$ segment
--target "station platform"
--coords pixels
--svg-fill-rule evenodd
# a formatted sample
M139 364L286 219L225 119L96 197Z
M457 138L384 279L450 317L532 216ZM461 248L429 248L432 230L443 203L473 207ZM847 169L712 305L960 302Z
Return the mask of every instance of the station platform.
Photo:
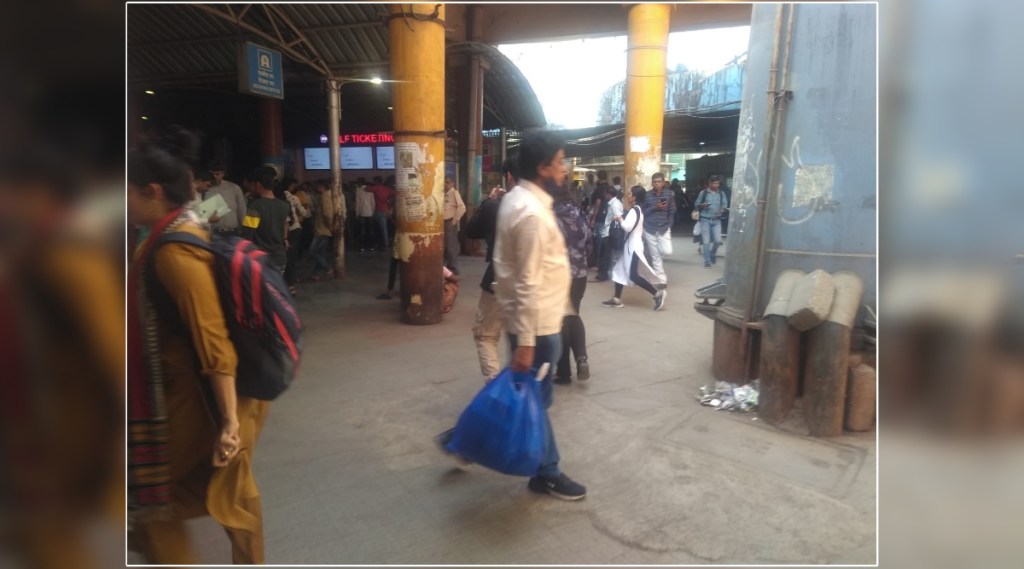
M555 387L555 402L550 411L565 473L589 489L584 501L568 502L527 491L526 479L501 475L476 466L461 472L435 446L432 436L450 427L482 384L471 331L484 261L462 256L462 285L456 305L440 325L417 327L399 323L398 299L376 300L387 284L388 253L348 253L348 279L301 284L297 300L306 325L301 377L273 406L255 453L255 474L262 493L268 564L875 564L876 476L875 433L851 434L828 440L803 436L798 423L778 429L755 420L756 414L729 413L702 406L696 399L700 386L715 383L710 373L713 323L693 309L694 290L721 277L725 258L708 270L689 236L675 238L675 255L666 258L669 290L665 311L653 312L649 294L627 287L621 310L600 306L612 293L612 283L588 283L581 313L586 326L591 380ZM207 517L189 523L195 546L204 563L230 564L230 545L217 524Z

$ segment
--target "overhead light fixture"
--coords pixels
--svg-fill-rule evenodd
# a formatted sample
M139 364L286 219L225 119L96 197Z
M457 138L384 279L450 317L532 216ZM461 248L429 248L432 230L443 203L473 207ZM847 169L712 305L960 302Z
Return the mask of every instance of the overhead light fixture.
M383 80L379 77L375 77L370 80L370 82L374 84L379 85L383 83Z
M393 107L392 106L388 106L387 109L389 110L393 110Z
M155 91L151 90L145 90L145 93L148 95L155 95Z
M141 116L141 120L148 120L148 117L146 116Z
M701 141L700 143L699 141L699 145L705 145L705 142Z

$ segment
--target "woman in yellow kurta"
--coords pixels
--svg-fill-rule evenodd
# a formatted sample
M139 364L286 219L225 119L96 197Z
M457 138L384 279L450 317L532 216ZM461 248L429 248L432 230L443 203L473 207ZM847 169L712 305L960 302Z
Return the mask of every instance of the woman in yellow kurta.
M192 198L192 175L186 160L194 145L192 136L180 131L176 138L161 145L147 145L129 152L127 164L128 183L127 200L129 224L149 228L149 236L135 249L129 274L128 362L129 438L128 460L129 512L133 543L152 564L188 564L197 562L189 545L184 520L208 513L225 528L231 541L234 563L263 563L263 539L260 497L252 472L252 452L269 403L235 395L237 357L227 329L213 275L213 254L186 244L170 243L156 248L155 240L165 232L182 231L209 240L209 235L196 216L182 206Z

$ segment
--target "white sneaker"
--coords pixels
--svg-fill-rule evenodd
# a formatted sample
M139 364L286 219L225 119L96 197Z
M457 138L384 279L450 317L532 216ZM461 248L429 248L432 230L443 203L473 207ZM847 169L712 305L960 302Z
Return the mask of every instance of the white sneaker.
M619 308L623 307L623 304L619 298L613 298L602 302L603 305L608 307Z

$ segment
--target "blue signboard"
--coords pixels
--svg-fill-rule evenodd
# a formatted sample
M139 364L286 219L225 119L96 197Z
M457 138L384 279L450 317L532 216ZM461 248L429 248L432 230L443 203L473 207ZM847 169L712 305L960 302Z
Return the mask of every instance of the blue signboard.
M239 61L239 90L245 93L283 99L283 71L281 53L248 41L241 46Z

